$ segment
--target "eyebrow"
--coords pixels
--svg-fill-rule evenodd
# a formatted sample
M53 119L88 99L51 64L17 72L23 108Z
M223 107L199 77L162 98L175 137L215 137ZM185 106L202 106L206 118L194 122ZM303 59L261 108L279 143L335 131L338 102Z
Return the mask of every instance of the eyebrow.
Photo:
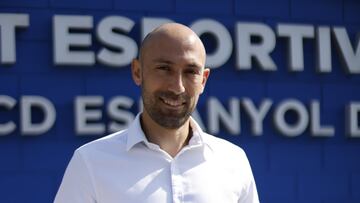
M158 63L170 64L171 65L175 63L169 60L158 58L160 59L154 59L153 62ZM199 69L202 69L203 67L199 64L195 62L191 62L187 64L187 68L188 67Z
M197 62L194 62L187 65L190 67L201 69L203 67L201 65L196 63Z
M164 59L154 59L153 62L160 63L173 64L174 64L174 63L168 60Z

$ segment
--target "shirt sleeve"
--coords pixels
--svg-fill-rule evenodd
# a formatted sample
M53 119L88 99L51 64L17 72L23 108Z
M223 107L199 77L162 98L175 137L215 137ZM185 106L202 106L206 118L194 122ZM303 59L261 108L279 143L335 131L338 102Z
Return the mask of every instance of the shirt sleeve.
M259 199L255 181L254 178L251 168L250 164L245 153L244 154L244 165L247 170L244 171L246 171L247 183L243 184L246 186L243 190L242 194L239 200L238 199L238 203L259 203Z
M255 181L253 181L255 180L251 181L249 185L245 194L239 199L238 203L259 203L259 200L257 190L255 185Z
M61 183L55 198L54 203L96 203L95 193L93 185L89 171L87 167L84 159L79 151L75 151L73 156L68 165Z

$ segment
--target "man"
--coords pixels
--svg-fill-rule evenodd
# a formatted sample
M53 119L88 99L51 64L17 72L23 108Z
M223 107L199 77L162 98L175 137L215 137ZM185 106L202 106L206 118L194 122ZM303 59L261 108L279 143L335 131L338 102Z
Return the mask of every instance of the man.
M183 203L259 203L256 187L248 160L242 149L226 141L204 133L190 115L195 109L199 96L203 92L210 70L204 68L206 55L205 49L201 41L195 33L186 26L175 23L169 23L161 26L149 34L144 40L140 49L139 59L134 59L132 63L132 76L136 84L141 87L144 106L143 112L139 114L128 129L105 137L85 145L76 150L67 168L61 185L55 199L55 203Z

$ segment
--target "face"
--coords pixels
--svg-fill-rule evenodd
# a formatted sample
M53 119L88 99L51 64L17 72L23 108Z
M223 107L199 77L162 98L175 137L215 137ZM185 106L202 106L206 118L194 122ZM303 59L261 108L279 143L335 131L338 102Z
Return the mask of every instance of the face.
M133 63L133 76L136 83L141 86L144 109L143 113L147 115L160 126L170 129L175 129L181 127L189 118L196 106L199 96L203 91L207 79L209 74L209 69L204 69L205 57L201 48L195 39L191 39L183 41L174 41L162 39L148 45L147 50L140 61L135 60Z

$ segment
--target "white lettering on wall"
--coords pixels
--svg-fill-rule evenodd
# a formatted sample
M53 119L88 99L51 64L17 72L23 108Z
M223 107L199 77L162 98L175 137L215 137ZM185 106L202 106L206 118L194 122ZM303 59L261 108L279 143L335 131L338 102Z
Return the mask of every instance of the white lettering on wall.
M9 96L4 95L0 95L0 106L6 108L4 109L9 110L13 109L16 104L16 100L13 98ZM9 134L13 132L16 128L16 124L12 121L8 121L8 122L0 124L0 136Z
M216 50L211 53L207 53L206 67L212 68L216 68L220 67L226 63L230 57L232 53L233 48L233 44L231 36L225 26L215 20L207 19L196 20L193 24L189 25L191 29L200 36L206 33L211 35L215 38L216 42Z
M0 64L14 64L16 61L16 39L15 35L16 28L25 28L29 26L29 15L27 14L1 14L0 12Z
M310 25L301 25L283 24L279 24L277 27L277 32L279 37L285 37L289 39L288 47L289 59L289 64L288 66L290 71L303 71L304 67L304 60L303 39L306 38L313 38L314 36L314 26Z
M75 100L75 130L76 134L81 135L93 135L104 134L105 132L105 126L104 124L99 122L102 118L102 113L101 109L94 109L97 108L101 108L104 102L104 98L101 96L77 96ZM88 109L91 107L93 109Z
M310 113L310 126L311 134L312 136L323 137L330 137L334 136L335 132L335 130L333 126L321 126L321 122L320 105L319 101L315 100L313 100L312 102L311 100Z
M360 72L360 40L357 40L357 45L355 45L355 51L352 47L349 37L345 28L341 27L337 27L333 28L333 33L335 36L336 41L339 49L340 54L344 62L346 71L351 74L357 73L358 75Z
M244 98L242 101L242 105L244 106L245 110L247 113L251 120L251 130L253 135L259 136L263 134L263 122L265 117L270 109L272 102L270 99L264 99L257 110L254 104L250 98Z
M39 96L23 96L22 98L21 96L20 114L21 126L21 133L24 135L39 135L44 133L51 129L55 122L56 118L56 111L53 104L47 99L43 97ZM43 112L44 117L42 121L43 122L34 123L32 119L32 112L33 108L37 108Z
M109 132L114 132L122 130L128 127L131 122L135 119L135 117L129 110L133 105L134 104L134 100L128 97L122 96L119 96L112 98L109 102L107 109L108 116L113 120L109 122L108 126Z
M90 66L95 64L95 57L93 51L87 50L71 50L71 48L89 48L92 43L92 36L87 33L77 33L69 32L73 29L78 30L91 30L93 26L93 16L78 16L58 15L53 16L53 30L54 42L53 47L54 61L55 65L69 65Z
M306 129L308 125L309 121L309 116L305 106L300 102L298 100L292 99L287 99L282 102L275 108L274 113L274 123L277 130L281 133L286 136L293 137L295 137L303 133ZM293 111L297 116L297 122L296 122L292 124L288 123L285 118L285 114L289 111Z
M235 32L236 34L236 46L237 50L236 55L236 62L238 70L248 70L253 67L252 58L256 60L262 69L266 71L274 71L277 69L276 65L269 54L274 50L276 44L276 40L275 35L271 28L265 24L259 23L237 23ZM253 37L257 37L261 39L256 43L252 43L251 38Z
M331 45L331 41L330 28L325 26L321 26L316 29L316 31L317 43L316 43L317 62L317 66L316 68L317 72L322 73L330 73L332 69L332 65L331 61L332 59L331 50L332 52Z
M137 45L135 41L131 38L127 36L118 33L123 33L128 34L132 29L135 23L131 19L123 17L117 16L110 16L101 20L96 30L98 40L103 44L107 46L117 50L118 51L113 51L107 48L101 48L97 56L97 60L101 63L113 67L125 66L131 63L132 59L137 57Z
M235 98L231 98L229 101L229 110L227 111L220 102L217 98L211 97L208 100L208 108L207 106L208 114L208 121L209 125L208 128L210 133L217 134L220 132L220 123L222 123L227 131L231 134L236 135L240 133L240 104L239 100Z
M236 68L240 70L251 70L254 66L253 62L257 63L261 71L277 71L277 66L270 55L276 47L277 37L288 39L288 71L293 72L302 72L304 68L304 39L315 40L317 64L315 68L318 73L330 73L332 69L332 40L336 46L338 54L344 62L344 70L350 74L360 74L360 40L352 43L346 29L342 27L320 26L282 23L278 23L274 29L267 24L256 22L235 22L234 41L226 26L213 19L197 19L189 25L198 35L209 34L214 37L216 44L215 48L211 53L207 53L206 65L210 68L219 68L226 64L235 50ZM128 36L135 26L135 22L127 17L119 16L107 16L101 19L96 29L97 42L102 46L96 54L92 41L93 17L89 15L53 15L53 60L55 65L66 66L94 66L96 61L106 66L119 68L127 66L131 63L131 59L137 56L138 45L132 37ZM15 35L16 28L29 27L29 14L3 13L0 17L0 64L14 64L16 60L16 44ZM140 21L140 42L150 32L159 25L174 21L167 18L144 17ZM232 46L235 41L235 47Z
M360 106L360 102L350 102L346 109L346 125L347 133L349 136L350 137L360 137L360 127L359 122Z

